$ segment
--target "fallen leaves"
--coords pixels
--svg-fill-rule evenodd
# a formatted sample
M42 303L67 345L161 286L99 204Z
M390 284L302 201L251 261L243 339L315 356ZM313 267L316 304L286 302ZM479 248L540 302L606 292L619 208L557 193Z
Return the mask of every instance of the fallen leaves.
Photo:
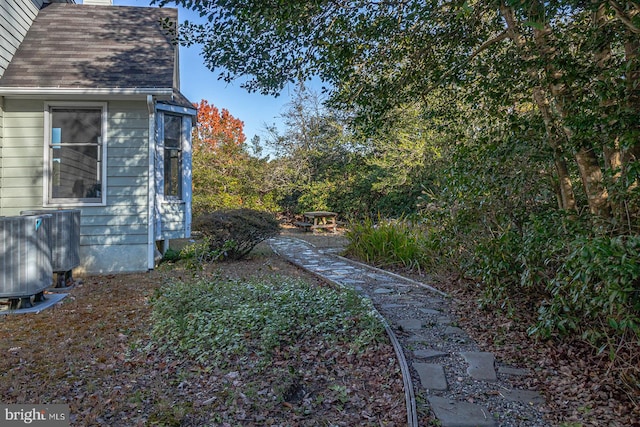
M159 286L175 277L190 277L185 272L162 269L148 273L86 277L84 284L73 289L63 303L35 315L4 316L0 318L0 400L4 403L64 403L70 405L73 426L214 425L360 425L406 425L406 414L402 381L391 344L379 342L356 356L347 345L327 348L321 342L301 341L295 351L282 347L274 357L272 367L265 369L261 376L248 376L240 364L227 370L206 366L189 359L172 357L155 352L150 345L149 298ZM298 269L270 254L266 254L261 258L217 265L209 274L245 277L252 268L272 275L262 268L266 259L281 274L289 272L296 277L303 275ZM237 363L255 363L250 353ZM292 371L297 382L283 383ZM282 399L288 388L288 399Z
M518 311L518 319L514 320L496 311L482 310L477 306L478 291L442 277L437 287L455 296L455 310L461 325L484 350L493 352L500 362L529 368L534 374L513 381L524 381L523 387L542 390L550 410L546 417L552 425L602 426L640 426L640 381L632 378L624 385L623 375L618 375L607 355L600 354L591 346L578 340L549 341L545 342L536 340L527 334L527 327L535 321L535 312L524 308ZM620 360L640 360L640 348L624 348L630 354ZM630 385L636 381L635 393L630 394Z

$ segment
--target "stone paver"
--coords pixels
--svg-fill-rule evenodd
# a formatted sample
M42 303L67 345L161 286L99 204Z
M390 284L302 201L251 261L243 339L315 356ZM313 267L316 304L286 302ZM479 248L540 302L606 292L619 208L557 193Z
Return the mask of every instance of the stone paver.
M400 326L402 330L409 331L413 331L420 330L422 327L422 321L419 319L406 319L398 321L398 325Z
M487 411L479 405L466 402L461 402L450 399L437 396L430 396L428 400L432 408L442 427L493 427L498 426L496 422Z
M495 367L495 358L492 353L484 352L461 352L460 354L466 361L469 365L467 372L474 379L486 381L497 381L497 377Z
M443 365L426 363L413 363L414 370L416 369L423 387L428 390L447 390L448 386L444 370L442 366Z
M544 403L545 401L541 394L538 391L513 389L508 391L502 391L501 394L507 399L512 401L516 401L528 404L534 405L538 405Z
M467 336L466 332L462 329L458 327L452 326L447 326L444 331L445 336L446 335L452 335L460 337L465 337Z
M365 297L370 298L380 313L395 330L400 331L400 342L405 356L412 355L414 359L409 362L419 377L414 382L415 393L425 393L430 408L437 419L436 423L444 427L520 427L522 419L511 419L514 405L520 405L519 410L527 420L526 426L542 427L546 425L541 415L535 411L535 407L544 403L544 398L536 391L515 389L503 380L508 377L530 375L529 371L509 366L500 366L497 370L494 354L477 351L478 347L462 328L456 327L454 317L448 312L444 294L426 285L421 285L411 281L403 282L401 276L375 269L331 255L329 250L318 250L302 240L283 237L268 240L275 252L317 275L340 285L355 289ZM497 376L497 372L501 374L501 380ZM484 396L480 401L477 396Z
M422 359L430 359L447 356L448 354L444 352L432 349L424 349L422 350L417 350L413 351L413 353L414 357Z

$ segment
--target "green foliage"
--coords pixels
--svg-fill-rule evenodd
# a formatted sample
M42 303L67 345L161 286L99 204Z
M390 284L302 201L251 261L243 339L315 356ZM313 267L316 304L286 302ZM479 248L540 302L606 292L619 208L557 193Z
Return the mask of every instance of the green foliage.
M419 234L416 234L417 229L403 221L392 222L380 221L375 225L370 219L363 222L351 224L346 234L349 241L347 252L353 256L380 267L399 266L407 268L419 268L423 257L423 251L420 244Z
M195 150L193 157L193 202L192 209L195 216L216 210L227 209L238 209L242 208L273 211L277 210L275 195L265 184L268 164L266 160L254 157L248 154L245 145L223 144L216 150Z
M284 347L305 339L321 339L327 342L350 342L355 352L384 337L384 329L369 303L358 296L355 291L313 287L305 283L275 277L271 282L255 281L246 282L219 280L194 284L176 283L163 286L153 298L152 327L153 336L162 350L186 355L206 364L224 367L238 358L257 357L258 369L268 366L268 362L275 349Z
M568 243L568 255L555 276L548 284L547 289L552 298L540 307L540 322L532 331L547 336L557 333L578 333L594 344L607 346L615 336L624 336L630 334L636 342L640 345L640 264L637 257L640 252L640 237L636 236L580 236Z
M273 174L269 181L280 183L277 190L282 210L293 213L319 209L339 212L343 218L356 218L373 217L378 214L388 217L396 217L414 212L423 184L432 180L431 164L441 161L439 147L442 137L434 127L422 119L416 109L394 111L396 118L390 117L387 126L375 132L375 136L365 135L350 127L350 122L337 111L319 106L319 100L314 93L301 89L284 115L287 129L282 135L274 130L268 142L278 157L270 162Z
M205 237L187 245L179 252L179 259L184 260L187 268L193 270L199 270L203 269L205 264L224 259L228 253L234 249L236 245L235 241L233 240L224 241L220 247L219 244L212 244L212 239L209 235Z
M181 252L180 250L176 250L172 248L170 248L163 254L162 261L163 262L173 262L177 261L182 258L181 257Z
M203 251L195 248L194 252L203 254L207 257L212 256L235 260L240 259L245 256L259 243L279 233L279 223L271 213L245 209L237 209L235 210L223 210L201 215L195 218L192 225L194 229L200 232L205 240L208 250Z

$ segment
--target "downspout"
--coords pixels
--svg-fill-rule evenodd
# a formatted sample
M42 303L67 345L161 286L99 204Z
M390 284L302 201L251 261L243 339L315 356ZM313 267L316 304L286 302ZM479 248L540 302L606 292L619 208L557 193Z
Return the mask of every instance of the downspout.
M3 207L3 201L2 192L4 176L3 159L3 149L4 127L4 97L0 95L0 216L2 215Z
M155 153L156 149L155 130L155 103L152 95L147 95L147 104L149 116L149 121L148 158L148 228L148 245L147 249L148 265L149 270L154 269L155 265L155 206L156 200L155 169Z

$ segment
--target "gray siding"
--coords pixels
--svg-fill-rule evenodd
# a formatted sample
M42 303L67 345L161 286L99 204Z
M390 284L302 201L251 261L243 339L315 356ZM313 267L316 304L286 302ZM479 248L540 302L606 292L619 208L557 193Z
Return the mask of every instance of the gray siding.
M42 5L42 0L0 0L0 77L2 76L12 58L26 34Z
M82 209L81 232L81 270L92 273L101 273L113 271L141 271L147 269L148 218L148 117L146 102L113 101L108 103L107 144L107 207L76 207ZM26 100L6 100L4 115L3 185L0 189L0 215L17 215L21 210L43 208L44 113L44 101Z
M0 190L0 197L2 201L2 208L0 215L18 215L21 209L42 209L42 191L43 169L42 163L43 153L43 130L44 126L43 103L34 101L13 101L5 98L4 113L3 140L3 184Z
M161 223L163 239L177 239L187 237L185 234L185 202L165 202L161 204Z

